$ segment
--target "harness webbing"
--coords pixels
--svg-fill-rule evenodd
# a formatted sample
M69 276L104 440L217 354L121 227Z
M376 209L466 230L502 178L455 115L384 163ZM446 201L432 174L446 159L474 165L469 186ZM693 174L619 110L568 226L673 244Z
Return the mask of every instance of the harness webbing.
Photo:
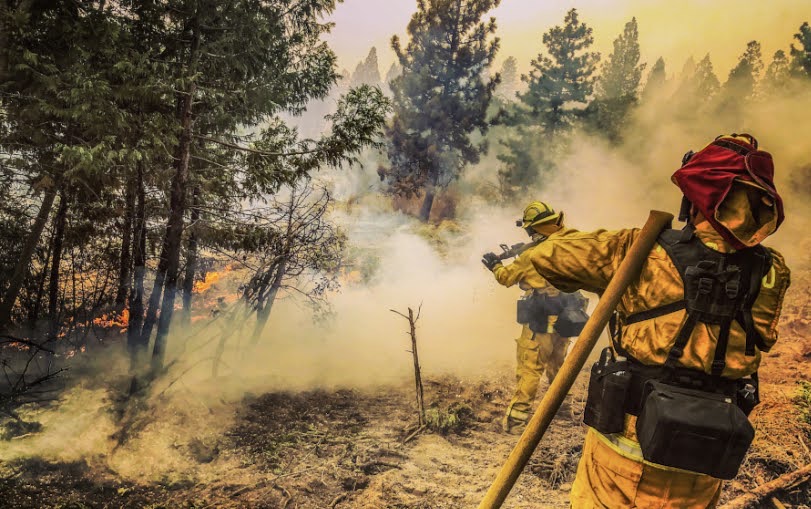
M737 321L746 334L746 356L755 355L755 346L765 351L765 341L756 328L751 310L760 290L760 280L769 270L771 261L768 251L762 246L730 254L722 254L709 249L695 237L695 229L691 224L680 231L668 230L660 235L659 243L667 252L684 281L685 299L632 314L626 317L622 327L656 318L687 309L685 320L678 333L664 365L671 370L676 367L697 324L706 321L719 325L719 332L710 371L712 376L720 377L726 365L726 358L732 321ZM722 314L717 317L700 307L691 311L687 296L688 281L687 268L713 261L720 266L738 267L742 272L743 281L726 283L727 298L735 300L739 290L746 292L743 302L738 300L737 308L732 316ZM627 353L621 346L621 327L614 327L616 334L612 334L612 342L616 351L627 357ZM746 283L746 288L738 289Z

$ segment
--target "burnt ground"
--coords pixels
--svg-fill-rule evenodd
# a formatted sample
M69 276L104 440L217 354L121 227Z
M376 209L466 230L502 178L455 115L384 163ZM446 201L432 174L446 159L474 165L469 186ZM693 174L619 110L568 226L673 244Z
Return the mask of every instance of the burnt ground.
M475 379L443 378L426 380L425 387L429 413L439 429L414 434L417 420L411 385L370 389L271 393L246 397L227 406L228 424L214 435L201 433L168 446L194 466L186 475L159 479L124 476L101 456L73 462L31 457L0 464L0 507L29 508L319 508L441 509L476 506L518 437L500 433L499 420L510 394L513 379L508 373ZM809 286L811 273L794 274L795 284L784 311L781 340L771 353L765 354L761 377L763 402L751 416L757 428L757 439L739 476L726 485L722 503L811 462L811 409L799 397L811 365L811 322ZM582 376L504 506L510 508L568 508L567 496L578 460L584 431L580 423L586 379ZM811 508L811 486L807 483L773 495L784 508ZM149 423L142 423L128 431L134 435L149 430ZM200 424L179 419L181 426L194 427ZM5 444L31 439L18 435ZM146 405L140 411L148 416L152 407ZM770 500L761 507L780 507Z

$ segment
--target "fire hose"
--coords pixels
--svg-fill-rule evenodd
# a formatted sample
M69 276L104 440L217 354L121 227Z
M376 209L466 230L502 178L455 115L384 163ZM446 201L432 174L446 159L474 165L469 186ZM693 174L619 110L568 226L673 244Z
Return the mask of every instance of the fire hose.
M539 443L592 351L626 289L637 279L650 252L653 248L660 233L671 224L674 215L659 211L651 211L648 219L603 293L594 311L543 398L516 445L511 452L479 506L479 509L496 509L500 508Z

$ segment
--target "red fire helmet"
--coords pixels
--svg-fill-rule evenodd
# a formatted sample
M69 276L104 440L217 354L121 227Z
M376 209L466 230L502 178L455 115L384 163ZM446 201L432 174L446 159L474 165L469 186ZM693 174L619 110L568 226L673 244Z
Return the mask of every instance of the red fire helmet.
M727 197L736 179L755 184L774 201L777 217L775 232L784 219L783 202L775 187L774 180L774 167L771 154L758 149L757 141L749 134L735 134L728 136L720 136L706 147L692 156L682 167L673 174L672 181L681 189L685 196L722 236L726 240L737 249L747 248L729 229L717 220L716 211Z

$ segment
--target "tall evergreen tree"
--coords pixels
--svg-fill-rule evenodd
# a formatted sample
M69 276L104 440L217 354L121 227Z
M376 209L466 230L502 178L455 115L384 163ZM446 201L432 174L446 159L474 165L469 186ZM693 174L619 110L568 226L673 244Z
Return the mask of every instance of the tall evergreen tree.
M630 108L637 102L639 85L645 64L640 64L640 50L638 40L638 28L636 19L632 18L625 26L623 32L613 43L613 51L603 65L601 74L596 84L596 98L589 107L589 125L610 140L618 141Z
M640 64L640 49L638 39L638 26L635 17L630 21L626 23L623 31L613 43L613 51L603 65L601 74L596 84L597 97L610 99L636 96L643 71L645 67L644 63Z
M399 63L395 61L391 65L386 73L384 80L384 85L383 89L390 98L393 94L391 84L391 83L402 74L402 68Z
M642 101L647 101L654 97L663 90L667 81L665 63L662 57L659 57L650 71L647 78L645 86L642 93Z
M365 60L361 61L357 66L351 78L350 87L356 87L364 84L378 87L381 83L381 79L378 62L377 51L375 47L372 47Z
M92 199L117 181L117 170L141 155L136 151L123 146L121 132L126 130L129 120L116 106L111 84L115 76L138 64L132 61L117 67L121 45L126 36L101 3L78 2L9 2L0 9L0 41L6 40L0 52L0 104L3 114L0 130L0 149L5 165L19 175L23 175L32 195L41 196L37 213L14 257L14 265L2 278L0 304L0 329L10 326L14 309L59 190L81 185ZM134 85L128 90L118 90L118 96L129 99ZM157 86L153 92L158 94L162 92Z
M755 41L750 41L735 67L730 71L728 79L723 88L725 103L730 104L734 101L748 101L754 98L755 93L758 80L763 67L760 42Z
M762 83L762 87L764 95L771 96L787 91L790 85L791 79L791 69L789 60L783 50L777 50L773 56L772 61L766 70Z
M475 132L485 133L488 128L486 113L498 80L498 75L483 81L482 74L492 63L498 48L498 39L492 36L496 30L495 19L483 20L484 15L499 4L500 0L418 0L418 11L413 15L407 29L409 37L408 45L403 47L397 35L392 40L392 46L402 67L402 74L392 82L394 116L388 129L389 145L388 153L391 166L388 177L392 192L407 195L424 192L420 215L421 219L428 221L436 193L458 177L468 164L477 162L486 145L474 143L470 136Z
M703 59L696 64L691 56L687 61L680 76L680 83L674 95L671 105L675 115L685 118L693 118L697 113L704 112L710 103L715 97L720 89L720 83L714 71L709 53Z
M720 89L720 83L717 76L714 71L712 62L708 53L696 66L692 81L693 85L694 97L699 101L707 102L717 94Z
M499 73L500 77L500 82L497 88L497 94L502 101L509 102L516 100L516 94L518 93L520 76L518 69L518 60L514 57L510 55L503 63Z
M806 78L811 78L811 27L808 22L804 22L799 28L799 32L793 36L799 42L799 47L795 47L793 43L790 49L792 73L796 76Z
M588 99L593 93L596 67L600 57L599 53L589 51L593 41L592 28L580 22L576 9L571 9L565 16L563 25L554 27L543 35L542 40L549 55L539 54L531 63L532 69L528 75L522 75L522 79L527 85L527 91L518 94L519 100L507 114L505 122L516 127L515 133L503 143L508 151L498 157L503 164L499 172L500 187L508 195L528 188L537 182L542 173L550 170L556 157L565 145L565 136L583 113Z
M595 78L594 74L600 57L599 53L588 51L593 43L592 28L580 22L576 9L571 9L565 16L563 26L554 27L544 34L542 40L547 49L548 56L541 54L531 62L532 69L529 74L521 77L528 85L528 91L519 95L523 111L523 123L541 127L544 134L553 136L567 131L584 108L589 97L593 92Z

